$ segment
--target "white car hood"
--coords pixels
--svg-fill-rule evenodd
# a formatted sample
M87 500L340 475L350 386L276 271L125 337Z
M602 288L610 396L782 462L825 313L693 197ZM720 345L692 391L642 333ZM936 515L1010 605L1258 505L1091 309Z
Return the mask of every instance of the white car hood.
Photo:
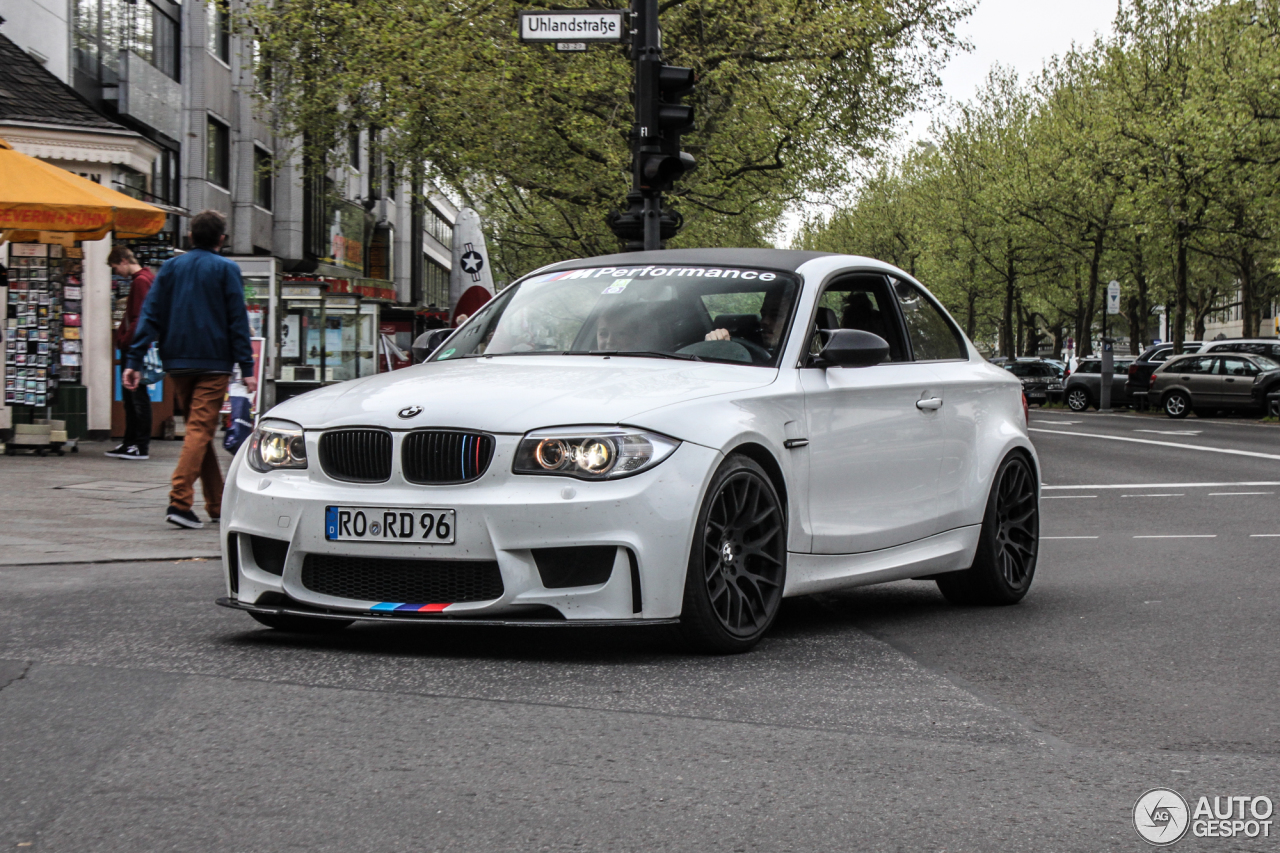
M550 355L546 356L473 358L434 362L322 388L287 401L270 410L268 417L289 420L311 429L370 424L395 429L450 427L475 429L492 433L522 434L533 429L560 425L634 423L639 413L699 398L740 392L769 385L777 378L778 370L766 367L639 358ZM402 408L422 406L422 413L404 420L397 415Z

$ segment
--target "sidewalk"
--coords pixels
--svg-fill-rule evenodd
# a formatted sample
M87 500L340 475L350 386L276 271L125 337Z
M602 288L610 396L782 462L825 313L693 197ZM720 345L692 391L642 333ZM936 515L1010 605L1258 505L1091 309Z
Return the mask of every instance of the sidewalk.
M164 521L170 478L182 446L181 441L153 441L148 461L124 461L103 456L116 442L81 442L79 453L40 458L28 453L0 457L0 566L140 560L166 560L220 556L218 526L209 524L199 484L194 512L207 524L201 531L179 528ZM219 440L218 454L224 473L232 458L221 449Z

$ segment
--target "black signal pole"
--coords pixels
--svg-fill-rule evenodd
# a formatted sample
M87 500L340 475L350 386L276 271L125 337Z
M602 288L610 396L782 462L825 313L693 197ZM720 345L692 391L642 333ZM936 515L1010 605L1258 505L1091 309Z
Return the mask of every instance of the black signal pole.
M661 249L661 190L653 187L643 174L646 159L661 153L657 145L661 131L658 118L658 96L657 85L662 62L658 16L658 0L634 0L637 29L633 50L635 69L635 123L633 127L633 187L643 195L643 247L645 251Z
M676 235L682 219L673 211L663 211L662 194L675 180L695 166L694 157L680 150L680 135L693 127L693 107L680 103L679 99L691 91L695 81L692 69L664 65L658 18L658 0L632 0L632 55L634 67L634 122L630 136L632 159L633 187L628 196L628 210L610 213L608 225L620 239L624 240L628 251L662 249L664 240Z

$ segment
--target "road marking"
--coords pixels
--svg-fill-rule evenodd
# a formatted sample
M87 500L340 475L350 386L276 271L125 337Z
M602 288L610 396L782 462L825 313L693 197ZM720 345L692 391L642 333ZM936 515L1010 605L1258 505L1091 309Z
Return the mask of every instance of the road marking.
M1096 495L1055 495L1051 496L1043 496L1043 499L1087 499L1096 498Z
M1074 425L1084 423L1081 421L1052 421L1036 420L1035 423L1045 424L1058 426L1065 425Z
M1127 498L1136 497L1163 497L1186 496L1181 493L1160 493L1158 494L1126 494L1121 496Z
M1180 435L1193 436L1200 435L1203 431L1196 430L1182 431L1153 430L1149 429L1135 429L1134 432L1148 433L1166 435Z
M1169 539L1192 538L1217 538L1217 534L1173 534L1169 535L1136 535L1132 538L1139 539Z
M1185 488L1221 487L1247 487L1280 486L1280 481L1248 481L1244 482L1161 483L1137 484L1104 484L1082 485L1043 485L1041 490L1078 490L1117 489Z
M1201 446L1128 437L1074 432L1075 431L1050 430L1035 428L1027 428L1031 432L1035 432L1101 439L1144 444L1191 450L1274 460L1280 460L1280 455L1233 449Z
M1251 534L1249 538L1280 538L1280 534Z
M1042 536L1040 540L1095 540L1099 538L1098 536Z
M1225 492L1209 493L1209 496L1235 496L1258 495L1272 495L1276 492L1265 491L1254 491L1252 492Z

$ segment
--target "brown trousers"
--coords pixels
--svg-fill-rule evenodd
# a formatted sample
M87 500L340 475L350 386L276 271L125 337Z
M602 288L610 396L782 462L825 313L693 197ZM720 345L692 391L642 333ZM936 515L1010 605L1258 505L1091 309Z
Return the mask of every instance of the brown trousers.
M185 412L185 436L180 458L172 476L170 498L170 505L183 510L190 510L193 504L195 480L200 479L207 512L215 520L220 517L222 495L224 483L214 444L214 440L230 377L226 374L194 374L170 376L175 388L175 401L177 409Z

